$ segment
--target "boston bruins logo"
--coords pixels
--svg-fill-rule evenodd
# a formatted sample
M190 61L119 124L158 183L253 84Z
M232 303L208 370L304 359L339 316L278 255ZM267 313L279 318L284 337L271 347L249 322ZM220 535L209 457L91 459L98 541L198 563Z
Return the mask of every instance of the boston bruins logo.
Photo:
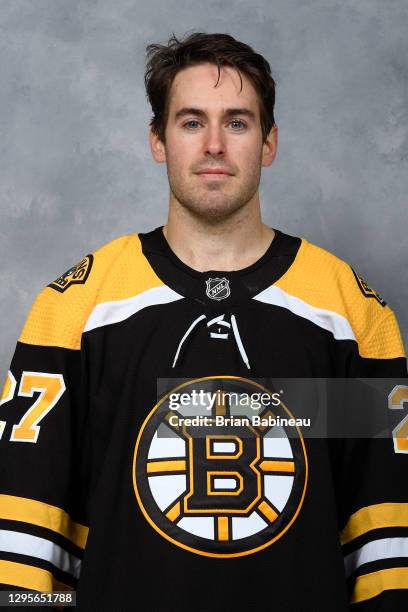
M174 544L194 553L212 557L236 557L254 553L270 545L284 534L296 519L302 505L307 483L307 459L304 442L299 429L295 426L286 427L271 425L282 420L286 422L293 417L287 408L279 401L273 405L254 403L253 398L261 395L270 402L275 394L253 381L234 376L215 376L188 381L168 392L150 412L140 430L135 447L133 465L133 481L137 501L146 519L157 532ZM182 394L185 399L175 408L173 398ZM201 401L194 401L201 395ZM250 399L243 403L242 398Z
M93 255L91 254L85 257L81 262L71 268L64 274L48 285L50 287L60 292L64 292L71 286L77 284L84 284L89 276L93 262Z
M353 268L352 269L353 273L360 289L364 296L368 298L373 298L377 300L380 305L384 307L387 305L385 301L375 290L371 288L361 276L357 274Z

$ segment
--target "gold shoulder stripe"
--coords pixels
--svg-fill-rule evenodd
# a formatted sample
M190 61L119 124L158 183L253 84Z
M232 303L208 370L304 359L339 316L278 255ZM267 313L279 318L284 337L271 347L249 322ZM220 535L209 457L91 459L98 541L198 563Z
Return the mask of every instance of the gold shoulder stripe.
M85 549L89 528L73 521L69 515L63 510L57 507L35 500L8 495L0 494L0 519L19 521L46 528L60 534L81 548Z
M400 330L395 316L392 310L388 309L388 313L372 330L361 342L359 349L360 355L373 358L382 359L388 359L406 356L405 350Z
M275 284L287 293L300 299L313 307L333 312L345 318L351 326L358 344L359 354L363 357L379 359L389 359L406 356L398 324L393 312L384 301L381 305L377 299L366 299L350 265L333 254L303 239L294 262L287 271Z
M51 573L43 569L25 564L8 561L0 560L0 582L6 584L30 590L45 592L60 591L72 591L71 587L56 580Z
M364 534L372 530L389 527L408 527L408 503L394 503L388 502L385 503L363 507L351 515L346 525L340 535L340 542L343 545Z
M352 603L356 603L362 601L375 597L385 590L396 589L408 589L408 568L404 567L399 568L394 568L384 569L357 577L351 601Z
M92 271L84 284L79 283L74 278L76 271L68 275L69 291L55 291L56 287L45 287L36 298L19 339L22 343L40 346L52 346L76 350L80 350L82 334L87 320L96 305L104 301L119 300L134 296L147 289L164 284L156 275L143 254L137 233L114 240L93 253Z
M137 234L133 234L120 255L111 266L109 277L101 287L96 299L95 306L100 303L123 300L134 297L138 294L153 288L164 286L163 282L156 274L143 253L141 243Z

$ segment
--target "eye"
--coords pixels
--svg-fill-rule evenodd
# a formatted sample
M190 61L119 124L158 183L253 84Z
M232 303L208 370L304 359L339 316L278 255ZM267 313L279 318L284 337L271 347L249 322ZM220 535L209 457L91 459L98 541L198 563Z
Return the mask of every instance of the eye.
M185 128L190 129L194 130L200 125L198 121L196 120L190 120L183 124L183 127L187 127Z
M247 126L240 120L235 119L231 121L230 124L231 125L233 126L234 130L238 131L243 129Z

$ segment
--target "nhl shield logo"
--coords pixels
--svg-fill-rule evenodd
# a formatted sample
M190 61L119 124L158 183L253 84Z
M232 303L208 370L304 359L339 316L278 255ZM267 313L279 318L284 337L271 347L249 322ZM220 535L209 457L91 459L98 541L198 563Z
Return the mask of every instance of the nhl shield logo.
M230 295L230 291L229 280L223 276L222 278L209 278L206 282L206 294L209 298L214 299L218 301L226 298Z

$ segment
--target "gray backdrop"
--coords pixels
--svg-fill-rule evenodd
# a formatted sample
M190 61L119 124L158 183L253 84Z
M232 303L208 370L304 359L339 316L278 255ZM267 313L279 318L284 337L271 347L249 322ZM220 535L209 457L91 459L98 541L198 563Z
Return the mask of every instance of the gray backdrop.
M277 86L276 117L280 132L278 157L272 167L264 170L261 187L261 200L265 222L295 235L302 235L348 261L386 299L397 314L406 344L408 340L408 249L407 245L408 189L408 6L405 0L258 0L207 0L203 2L155 0L0 0L0 255L0 310L1 320L0 377L4 377L25 318L38 290L89 252L121 234L153 228L166 222L167 182L164 166L156 165L151 158L147 139L149 112L143 86L145 44L165 41L172 31L180 35L189 30L228 32L252 45L270 60Z

